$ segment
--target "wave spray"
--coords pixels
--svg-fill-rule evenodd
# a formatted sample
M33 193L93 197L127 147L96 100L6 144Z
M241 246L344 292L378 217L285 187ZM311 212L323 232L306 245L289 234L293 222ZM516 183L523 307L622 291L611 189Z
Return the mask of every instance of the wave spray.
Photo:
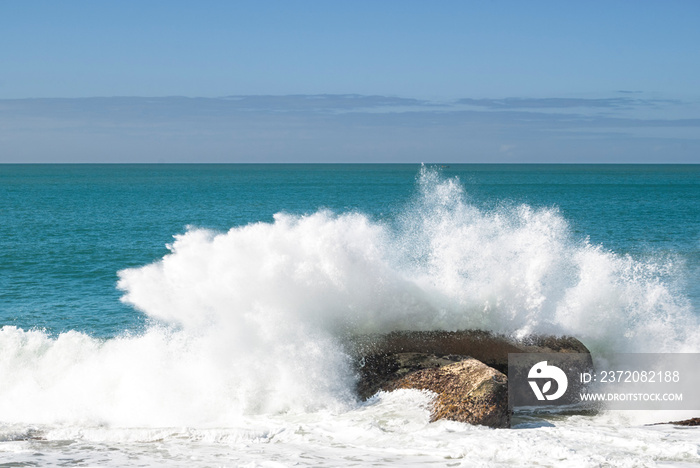
M679 290L675 263L620 255L573 235L564 217L555 209L536 209L525 205L483 209L469 202L460 180L443 178L438 171L422 168L417 181L418 192L413 202L391 221L376 221L361 213L316 212L302 217L279 213L271 223L256 223L234 228L224 233L192 228L174 238L167 256L151 265L120 271L118 287L125 292L122 300L151 317L154 324L140 335L101 340L73 331L52 337L40 331L28 331L6 326L0 332L0 414L5 422L31 421L37 423L84 422L122 426L231 426L245 416L285 412L342 411L357 404L353 395L354 375L344 345L354 335L402 330L444 330L483 329L518 337L534 333L576 336L594 351L647 351L650 342L656 351L700 351L700 328L689 301Z

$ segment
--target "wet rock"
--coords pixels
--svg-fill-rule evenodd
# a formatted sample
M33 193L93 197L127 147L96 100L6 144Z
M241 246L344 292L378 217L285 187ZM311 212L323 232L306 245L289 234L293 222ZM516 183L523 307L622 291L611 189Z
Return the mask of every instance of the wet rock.
M468 358L438 367L426 368L408 373L386 384L382 388L387 391L408 388L433 391L437 394L433 404L431 420L445 419L497 428L510 428L510 417L508 409L507 376L475 359Z
M657 423L653 425L669 424L683 426L700 426L700 418L691 418L691 419L680 421L669 422L663 423Z
M355 356L358 376L357 391L360 397L366 400L380 390L392 390L400 388L414 388L434 391L437 395L432 419L444 418L494 427L509 427L507 376L509 353L589 353L588 349L577 339L570 337L534 336L520 340L479 330L467 330L452 332L435 331L421 332L394 332L384 335L367 335L351 339L350 352Z
M471 357L460 355L453 355L441 356L433 354L419 353L393 353L372 355L362 358L358 372L360 377L357 384L357 392L362 399L367 399L380 390L388 390L394 382L414 372L425 369L434 369L459 362Z
M355 355L358 360L372 356L400 353L412 353L433 354L438 356L459 355L472 357L505 374L508 372L508 353L589 353L588 349L578 340L572 337L532 336L518 340L507 336L479 330L455 331L394 332L383 335L366 335L352 339L351 353Z

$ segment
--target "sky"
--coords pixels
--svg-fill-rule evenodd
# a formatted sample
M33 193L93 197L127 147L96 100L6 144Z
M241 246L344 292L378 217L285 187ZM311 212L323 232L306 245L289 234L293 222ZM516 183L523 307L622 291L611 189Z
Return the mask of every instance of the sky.
M700 2L694 1L448 1L210 1L152 0L78 1L0 0L0 162L642 162L700 162Z

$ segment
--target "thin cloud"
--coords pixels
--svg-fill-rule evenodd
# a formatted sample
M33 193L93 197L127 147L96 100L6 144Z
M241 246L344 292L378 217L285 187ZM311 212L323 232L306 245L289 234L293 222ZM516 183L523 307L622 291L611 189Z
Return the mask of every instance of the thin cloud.
M368 109L386 107L412 107L429 105L427 101L409 98L378 96L367 96L355 94L334 95L326 94L319 95L298 95L276 96L271 95L253 96L227 96L222 99L227 103L233 104L240 109L285 111L294 110L329 110L333 111L346 110Z
M596 99L574 98L515 98L493 99L473 99L467 98L459 100L457 103L467 105L491 109L547 109L592 108L605 108L610 109L629 108L644 105L650 105L660 101L650 100L635 99L623 97L617 97L615 98L600 98Z
M685 103L684 107L656 100L652 106L631 98L587 99L542 98L464 99L457 103L434 103L422 100L380 96L341 95L231 96L219 98L162 97L158 98L134 97L0 100L0 162L113 162L128 161L301 162L373 161L377 162L426 161L433 157L440 160L489 162L508 161L587 161L597 155L616 155L618 161L655 161L658 155L650 153L651 144L673 145L668 161L696 161L700 150L700 110L697 103Z
M232 96L216 98L162 97L105 97L83 98L44 98L34 99L0 100L0 115L4 113L15 115L36 116L55 118L91 117L97 119L124 119L137 121L188 118L223 118L250 113L277 113L326 114L404 109L418 109L430 105L427 101L415 99L380 96L366 96L350 94L346 95Z

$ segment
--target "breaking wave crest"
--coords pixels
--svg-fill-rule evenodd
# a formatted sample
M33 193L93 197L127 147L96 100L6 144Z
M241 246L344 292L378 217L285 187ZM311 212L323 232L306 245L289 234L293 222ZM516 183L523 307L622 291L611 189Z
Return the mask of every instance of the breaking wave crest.
M537 209L523 205L484 210L470 203L461 183L424 168L419 175L417 198L393 221L376 221L363 214L321 211L301 217L278 213L272 222L235 227L225 233L193 228L175 238L168 255L156 263L120 272L119 288L124 291L123 299L159 323L141 334L102 341L74 331L52 338L42 332L5 327L0 332L0 409L4 420L44 423L89 421L128 426L210 426L235 424L244 415L285 412L340 411L356 404L352 393L353 371L343 345L352 335L400 330L453 330L477 328L517 336L535 333L573 335L595 351L700 351L700 327L690 304L677 285L678 268L672 260L637 259L606 250L574 236L557 209Z

